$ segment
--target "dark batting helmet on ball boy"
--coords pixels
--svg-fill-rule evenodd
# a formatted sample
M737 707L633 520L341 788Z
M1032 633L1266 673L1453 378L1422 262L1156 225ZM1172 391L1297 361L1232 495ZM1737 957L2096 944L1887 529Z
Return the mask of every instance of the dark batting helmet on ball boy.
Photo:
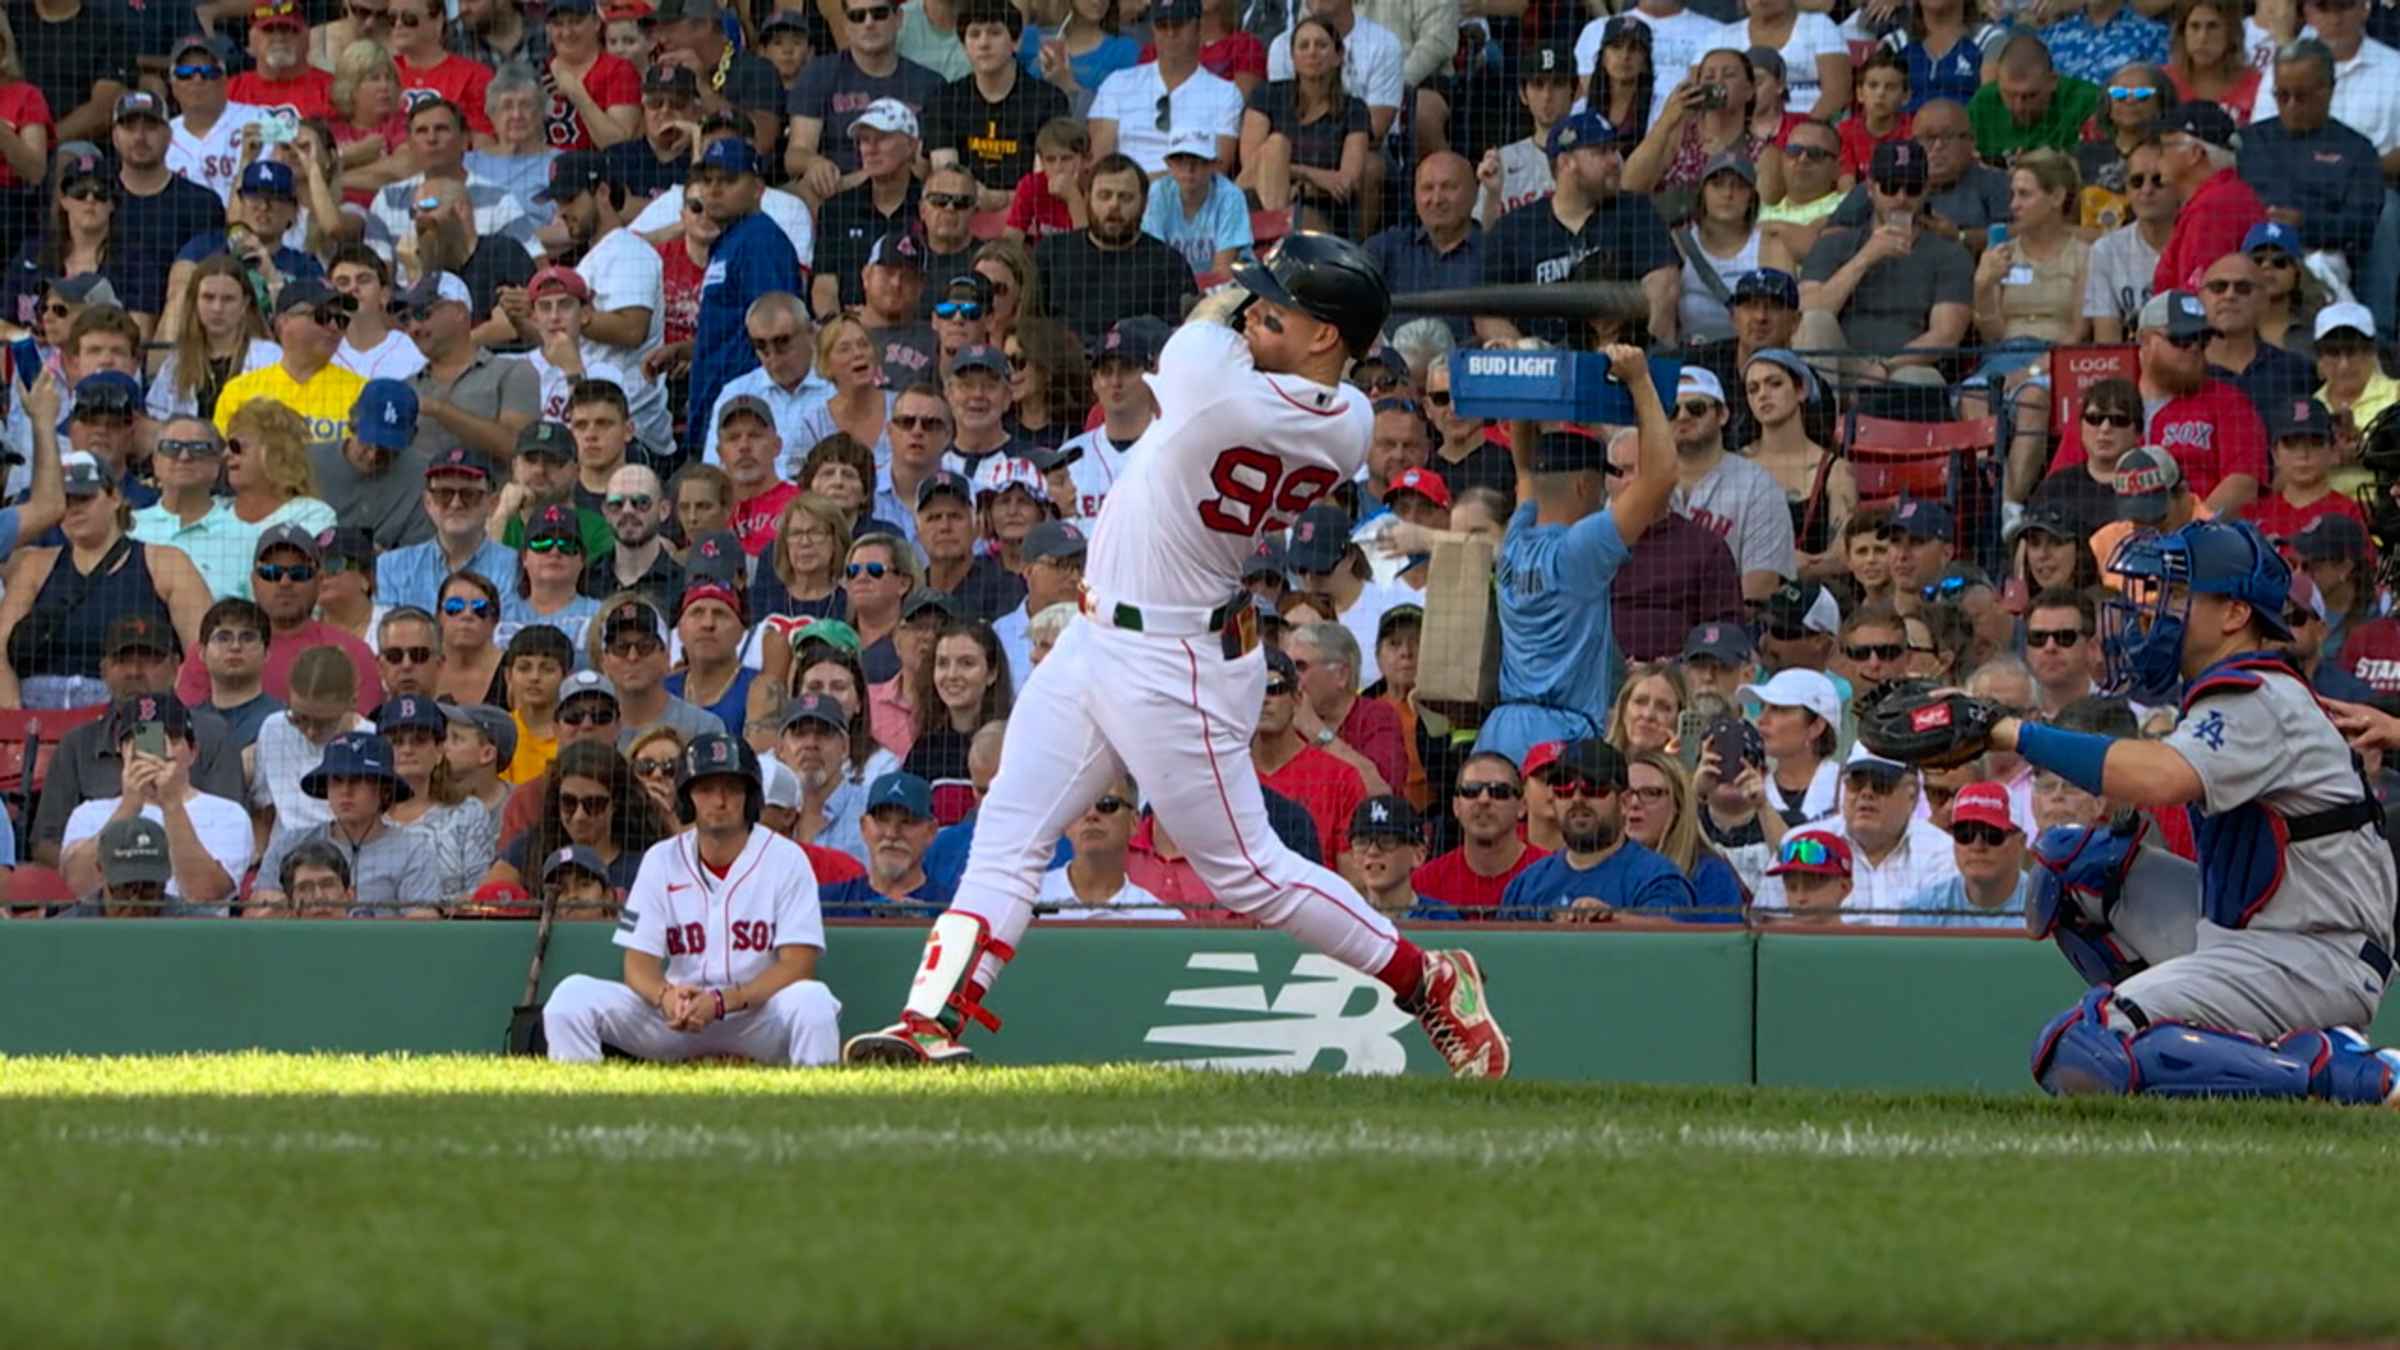
M1362 357L1377 343L1392 306L1388 285L1360 247L1332 234L1304 230L1287 235L1262 261L1246 259L1232 265L1232 280L1255 296L1299 311L1337 328L1352 359Z
M683 822L690 825L696 818L691 792L696 783L713 777L731 777L740 780L745 789L747 821L754 826L760 818L764 804L761 771L756 754L743 742L722 733L707 733L695 738L685 750L677 787L677 803Z

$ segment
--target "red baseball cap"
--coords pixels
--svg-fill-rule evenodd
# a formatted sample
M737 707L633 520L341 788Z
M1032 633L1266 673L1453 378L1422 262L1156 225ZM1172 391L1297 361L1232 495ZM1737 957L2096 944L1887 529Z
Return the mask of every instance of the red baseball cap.
M1852 873L1852 855L1845 839L1821 830L1804 830L1789 835L1779 850L1776 863L1768 868L1766 876L1778 876L1795 873L1848 878Z
M538 297L547 289L554 287L564 290L578 299L588 303L592 297L589 285L581 275L570 268L554 264L540 269L531 279L527 287L527 295Z
M2010 798L2005 786L1992 782L1977 782L1962 787L1954 798L1951 814L1953 827L1961 823L1975 823L2006 831L2021 830L2012 815Z
M1556 762L1560 755L1563 743L1558 741L1546 741L1535 745L1527 751L1521 770L1522 777L1530 778Z
M1411 467L1395 477L1385 491L1382 500L1388 505L1402 492L1415 492L1446 511L1452 507L1452 496L1447 484L1438 474L1421 467Z

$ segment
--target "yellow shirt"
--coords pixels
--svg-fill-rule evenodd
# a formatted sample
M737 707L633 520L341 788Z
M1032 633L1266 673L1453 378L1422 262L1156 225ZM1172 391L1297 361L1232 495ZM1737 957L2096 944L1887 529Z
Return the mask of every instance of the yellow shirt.
M232 413L253 399L265 398L292 408L308 424L308 444L338 447L348 434L351 411L366 381L360 375L331 363L304 384L293 379L280 361L235 377L224 386L216 406L215 423L221 435L227 432Z
M2378 371L2367 382L2359 397L2348 410L2357 431L2362 435L2371 427L2376 417L2400 400L2400 381ZM2358 487L2372 485L2372 474L2354 463L2334 468L2328 476L2329 485L2345 496L2353 495ZM2340 412L2329 395L2329 386L2320 386L2315 396L2338 416Z
M539 778L546 772L558 753L558 744L555 733L547 737L537 736L527 725L521 715L512 711L511 715L516 727L517 739L514 756L499 778L512 785L521 785Z

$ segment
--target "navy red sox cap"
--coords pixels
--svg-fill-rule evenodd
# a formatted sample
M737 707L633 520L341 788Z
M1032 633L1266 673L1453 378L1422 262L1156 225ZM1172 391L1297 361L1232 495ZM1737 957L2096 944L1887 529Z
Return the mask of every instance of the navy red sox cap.
M180 643L173 629L161 619L149 613L125 614L111 622L104 636L102 653L104 659L116 657L130 650L143 650L170 656L180 653Z
M378 710L376 716L376 731L387 737L399 730L408 729L424 730L438 735L446 733L450 720L439 704L417 695L402 695L386 702Z
M437 453L424 471L424 477L429 480L439 476L470 476L480 479L487 485L493 480L494 472L491 458L478 448L463 446L454 446Z
M605 883L608 876L605 864L594 849L583 845L566 845L552 852L544 862L542 876L545 883L553 882L561 871L570 868L580 869Z
M120 743L132 734L138 725L148 722L159 723L167 735L189 739L192 733L192 719L187 707L172 695L142 694L119 700L110 710L110 738L112 743Z

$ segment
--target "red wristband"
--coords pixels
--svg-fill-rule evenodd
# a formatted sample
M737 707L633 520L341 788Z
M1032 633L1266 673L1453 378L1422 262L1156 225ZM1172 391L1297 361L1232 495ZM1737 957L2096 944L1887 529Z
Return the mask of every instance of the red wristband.
M722 1020L726 1017L727 1013L723 991L719 989L711 989L715 1002L715 1010L717 1019Z

